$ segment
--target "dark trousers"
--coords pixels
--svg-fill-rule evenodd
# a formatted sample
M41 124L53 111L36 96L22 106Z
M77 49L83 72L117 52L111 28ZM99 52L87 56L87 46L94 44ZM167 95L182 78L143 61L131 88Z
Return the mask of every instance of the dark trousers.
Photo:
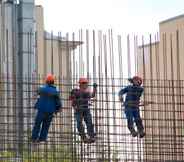
M144 128L142 122L142 118L141 120L139 108L135 108L125 107L125 112L127 120L128 128L132 134L132 132L135 132L134 125L134 121L136 124L138 132L143 132Z
M47 138L50 125L53 117L53 113L49 113L43 112L38 111L37 116L36 114L35 122L32 132L32 140L41 140L45 141Z
M88 108L84 108L82 109L76 110L75 112L75 116L77 123L77 128L80 136L85 136L84 126L83 123L83 118L87 127L87 133L90 137L94 137L94 127L92 123L92 117L90 111L90 109Z

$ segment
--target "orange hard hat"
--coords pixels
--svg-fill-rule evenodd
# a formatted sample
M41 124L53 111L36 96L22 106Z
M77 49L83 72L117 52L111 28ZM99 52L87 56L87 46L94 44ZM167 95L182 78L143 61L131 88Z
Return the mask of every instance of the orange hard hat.
M87 78L80 78L79 81L80 84L87 83L89 82Z
M142 78L138 76L135 76L131 79L138 81L141 86L142 83Z
M46 83L51 84L53 84L55 79L53 75L52 74L48 74L46 78Z

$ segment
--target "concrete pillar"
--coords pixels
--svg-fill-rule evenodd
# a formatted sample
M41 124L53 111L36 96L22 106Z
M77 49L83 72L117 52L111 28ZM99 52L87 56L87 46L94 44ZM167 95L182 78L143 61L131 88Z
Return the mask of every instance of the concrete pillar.
M25 112L27 115L31 115L30 110L32 104L30 100L30 99L32 95L31 90L32 86L32 76L36 70L35 67L35 28L34 11L35 7L34 4L34 0L20 0L18 7L18 46L17 69L17 82L18 80L17 89L17 123L18 137L17 141L19 142L18 147L18 153L22 154L23 148L23 142L24 140L28 140L28 138L25 133L29 128L31 131L31 125L27 123L31 117L32 116L29 116L25 117Z
M19 59L18 61L20 62L19 67L18 75L20 76L24 76L29 75L30 77L35 70L35 52L34 47L35 41L34 37L35 37L34 31L35 33L35 28L34 11L35 7L34 4L34 0L21 0L19 6L19 15L18 19L19 29Z

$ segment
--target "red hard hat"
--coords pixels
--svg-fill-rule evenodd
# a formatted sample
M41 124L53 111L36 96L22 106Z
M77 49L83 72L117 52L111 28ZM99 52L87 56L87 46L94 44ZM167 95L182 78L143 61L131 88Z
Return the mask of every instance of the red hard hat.
M138 76L135 76L131 79L134 80L138 81L141 86L142 82L142 78Z
M80 78L79 81L80 84L84 83L88 83L89 82L87 78Z
M48 74L46 78L46 83L48 83L53 84L55 79L53 75L52 74Z

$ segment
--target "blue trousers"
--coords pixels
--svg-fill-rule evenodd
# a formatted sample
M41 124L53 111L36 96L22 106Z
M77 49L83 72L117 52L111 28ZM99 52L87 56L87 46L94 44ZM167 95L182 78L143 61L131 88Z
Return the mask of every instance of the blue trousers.
M134 121L136 124L138 132L142 132L144 129L142 122L142 120L140 116L140 112L139 108L137 108L125 107L125 112L127 120L128 128L130 131L130 132L134 132L135 131L134 126Z
M49 113L43 112L38 111L37 116L36 114L35 122L32 132L32 140L41 140L45 141L47 138L50 125L53 117L53 113Z
M87 127L87 133L90 137L94 137L95 133L94 135L94 127L92 123L92 117L90 111L90 109L88 108L85 108L81 109L75 111L75 116L77 123L77 128L80 136L84 136L85 134L83 123L83 118L85 122Z

